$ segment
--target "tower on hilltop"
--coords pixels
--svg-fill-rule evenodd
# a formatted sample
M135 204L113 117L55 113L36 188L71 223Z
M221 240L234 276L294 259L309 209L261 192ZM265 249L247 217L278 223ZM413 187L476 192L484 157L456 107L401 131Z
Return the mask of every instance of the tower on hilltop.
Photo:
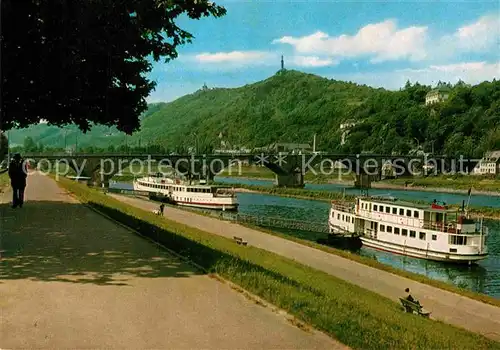
M284 68L284 59L282 54L281 59L281 69L283 72Z

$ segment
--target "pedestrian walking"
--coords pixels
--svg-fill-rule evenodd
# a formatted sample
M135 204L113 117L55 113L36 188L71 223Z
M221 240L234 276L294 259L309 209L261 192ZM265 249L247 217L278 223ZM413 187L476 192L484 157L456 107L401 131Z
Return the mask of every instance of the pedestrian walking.
M11 182L11 186L13 190L13 195L12 208L16 208L18 206L22 208L24 201L24 193L26 185L26 180L28 172L26 164L24 160L18 152L13 157L13 158L9 166L9 175Z
M165 204L164 206L163 202L160 206L160 214L163 216Z

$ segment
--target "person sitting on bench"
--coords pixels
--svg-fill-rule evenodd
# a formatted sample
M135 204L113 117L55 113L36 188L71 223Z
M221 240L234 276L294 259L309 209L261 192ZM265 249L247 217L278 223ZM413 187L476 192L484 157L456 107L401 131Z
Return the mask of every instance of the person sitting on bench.
M417 304L420 305L419 301L413 298L411 294L410 295L410 291L408 287L407 289L406 287L405 292L409 294L408 295L405 299L409 301Z

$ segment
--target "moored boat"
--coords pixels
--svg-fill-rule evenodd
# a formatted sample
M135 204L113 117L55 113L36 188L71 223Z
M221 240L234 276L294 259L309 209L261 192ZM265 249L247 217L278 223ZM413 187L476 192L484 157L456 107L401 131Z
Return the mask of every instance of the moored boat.
M483 225L483 220L475 221L468 215L465 209L450 209L444 204L435 202L429 205L422 205L398 200L394 198L372 197L357 197L354 202L333 201L330 209L329 222L330 234L343 234L347 232L358 235L365 246L402 255L431 260L461 263L472 263L486 258L488 254L486 239L488 232L487 227Z
M136 179L133 182L134 191L144 191L149 193L149 197L161 199L177 205L191 207L229 211L237 210L238 204L236 195L233 189L228 186L220 186L208 185L202 181L193 182L185 181L178 178L173 178L165 177L160 174L153 174L148 176Z

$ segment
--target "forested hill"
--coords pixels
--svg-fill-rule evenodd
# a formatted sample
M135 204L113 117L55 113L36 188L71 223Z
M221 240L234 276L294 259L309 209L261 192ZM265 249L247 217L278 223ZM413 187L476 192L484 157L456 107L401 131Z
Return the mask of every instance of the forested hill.
M283 71L261 82L232 89L217 88L197 91L172 102L152 105L142 118L141 131L126 139L129 145L159 143L170 149L179 151L197 142L200 149L220 146L219 134L228 143L254 148L276 142L312 142L313 134L317 133L317 145L320 150L353 152L406 153L418 146L440 153L479 156L487 149L500 149L500 81L486 82L471 87L461 83L452 86L448 84L450 98L445 102L429 107L425 106L425 95L432 87L408 84L399 91L389 91L345 82L337 81L295 71ZM82 138L81 145L94 143L96 147L106 143L117 145L125 143L124 137L111 130L105 138L102 131L97 128L88 135ZM344 146L340 146L341 134L340 123L356 122ZM38 136L31 134L36 143L40 141L48 146L60 146L61 140L48 142L46 131ZM29 128L17 133L16 137L19 141ZM47 130L47 126L38 125L32 128Z

